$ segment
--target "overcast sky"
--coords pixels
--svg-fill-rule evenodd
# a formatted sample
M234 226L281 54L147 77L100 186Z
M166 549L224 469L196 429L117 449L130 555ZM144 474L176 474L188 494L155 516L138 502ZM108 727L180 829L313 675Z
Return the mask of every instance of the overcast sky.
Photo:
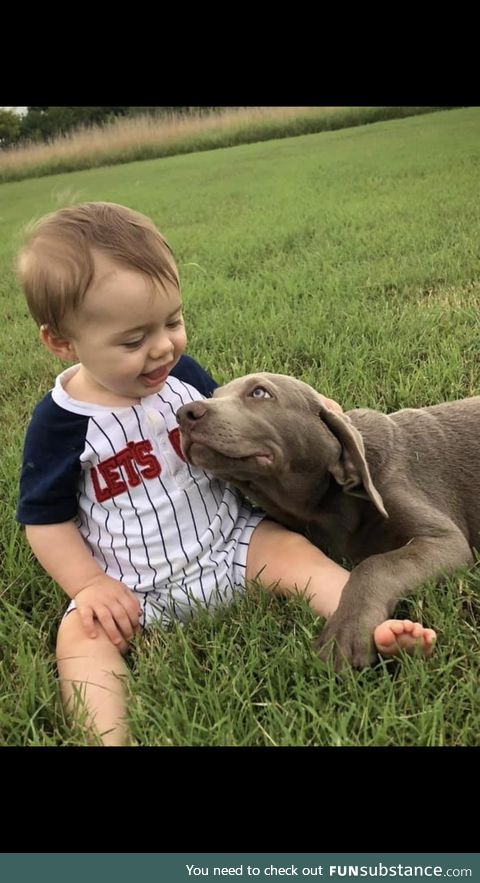
M9 110L17 112L21 114L26 113L27 111L27 107L0 107L0 109L5 110Z

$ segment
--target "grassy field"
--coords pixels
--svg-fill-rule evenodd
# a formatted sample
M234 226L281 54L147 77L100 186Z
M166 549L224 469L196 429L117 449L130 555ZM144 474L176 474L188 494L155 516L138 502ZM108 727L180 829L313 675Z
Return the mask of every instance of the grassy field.
M157 115L141 115L129 118L120 117L108 124L80 127L46 142L26 142L0 151L0 182L10 181L154 158L214 149L236 145L367 124L382 120L400 118L437 111L436 107L258 107L226 108L217 112Z
M48 390L61 367L42 349L14 279L12 265L23 225L32 218L73 201L101 199L124 203L152 216L173 247L181 273L190 352L221 382L257 369L294 374L348 407L367 406L391 410L479 393L480 108L468 108L318 134L0 185L0 287L2 379L0 544L2 549L0 700L0 741L8 746L86 744L82 733L70 734L59 703L54 661L55 635L64 595L33 561L14 518L23 433L34 403ZM213 619L203 614L185 630L153 631L135 647L131 656L130 711L134 739L141 745L472 745L480 743L479 684L479 567L472 567L404 601L399 612L437 628L440 642L432 660L408 658L337 677L312 654L311 639L321 626L304 603L273 601L257 594L242 598Z

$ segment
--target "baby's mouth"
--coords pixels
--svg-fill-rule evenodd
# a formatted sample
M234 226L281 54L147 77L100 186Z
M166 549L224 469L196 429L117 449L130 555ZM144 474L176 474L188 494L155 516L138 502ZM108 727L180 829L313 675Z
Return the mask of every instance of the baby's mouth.
M169 365L160 367L148 373L143 373L141 376L142 380L149 385L154 385L166 379L168 375L170 368L170 363Z

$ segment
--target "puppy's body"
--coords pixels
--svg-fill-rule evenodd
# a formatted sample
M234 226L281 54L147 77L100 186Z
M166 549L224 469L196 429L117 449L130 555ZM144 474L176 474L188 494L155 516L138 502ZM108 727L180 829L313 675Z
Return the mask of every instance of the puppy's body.
M336 556L350 558L356 565L345 587L339 607L317 641L324 656L328 640L335 638L335 663L338 668L344 658L358 666L366 665L374 656L370 638L376 625L392 615L399 599L426 580L472 561L471 547L480 546L480 473L478 459L480 420L480 397L417 409L405 409L389 415L363 408L339 414L325 408L322 397L308 385L289 377L263 373L240 378L215 391L213 399L182 407L178 413L185 456L192 462L233 483L271 515L289 526L306 532L313 541Z
M322 528L337 553L357 563L372 554L396 548L421 529L431 535L435 534L438 514L442 513L458 527L472 548L480 546L480 396L468 399L417 409L406 409L387 415L372 410L360 409L347 412L346 416L362 438L365 450L365 457L374 486L380 493L389 518L385 521L369 498L363 506L333 480L314 519ZM403 498L408 496L410 505L395 506L400 488Z

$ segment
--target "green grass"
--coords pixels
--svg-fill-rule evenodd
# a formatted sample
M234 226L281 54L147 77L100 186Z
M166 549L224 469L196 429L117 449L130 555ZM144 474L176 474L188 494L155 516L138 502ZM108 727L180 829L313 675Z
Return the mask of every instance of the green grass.
M68 731L59 702L54 663L54 642L64 597L32 559L14 518L22 438L33 404L49 389L60 366L43 350L13 277L12 264L23 223L54 208L76 200L104 199L125 203L152 216L175 250L182 278L190 351L220 382L257 369L295 374L346 407L369 406L389 410L476 394L479 390L480 108L467 108L344 130L0 185L0 289L2 373L2 433L0 538L2 561L0 668L0 740L7 745L85 744L84 735ZM137 744L182 745L474 745L480 742L479 682L479 570L477 566L424 589L402 603L400 611L438 629L439 645L432 660L408 658L337 677L313 653L310 640L320 627L303 602L272 600L257 593L238 601L213 618L203 613L187 629L154 630L136 645L130 659L130 711L133 736Z

